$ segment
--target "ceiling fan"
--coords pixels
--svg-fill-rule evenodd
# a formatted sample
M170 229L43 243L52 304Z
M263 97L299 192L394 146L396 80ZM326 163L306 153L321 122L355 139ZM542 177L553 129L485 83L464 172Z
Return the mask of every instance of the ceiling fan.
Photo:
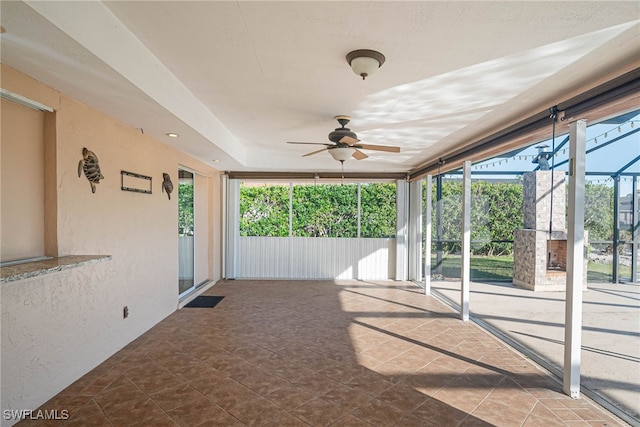
M301 157L306 157L320 153L324 151L328 151L334 159L343 162L352 157L358 160L364 159L368 157L361 149L368 150L391 152L397 153L400 152L400 147L394 146L386 146L365 144L361 144L356 134L349 129L345 127L352 118L348 116L340 115L335 117L341 126L328 134L328 138L332 143L294 142L287 142L291 144L324 145L325 148L305 154Z

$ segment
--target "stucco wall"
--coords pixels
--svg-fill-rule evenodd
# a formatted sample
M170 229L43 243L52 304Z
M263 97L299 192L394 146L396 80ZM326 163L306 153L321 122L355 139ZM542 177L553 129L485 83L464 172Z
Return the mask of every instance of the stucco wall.
M0 142L1 179L2 186L1 197L1 209L0 260L5 261L43 256L45 251L44 242L44 113L3 99L0 107L2 128Z
M7 67L2 66L2 87L55 108L55 158L48 156L46 161L55 163L55 183L47 185L54 195L45 209L49 220L45 233L56 234L58 255L89 254L107 254L113 256L111 260L47 276L2 285L2 308L1 409L34 409L175 310L178 302L177 191L170 201L160 188L163 172L168 172L177 188L177 167L182 164L199 173L207 184L200 198L205 208L197 208L209 231L200 235L196 247L200 252L196 257L208 264L198 270L214 282L220 278L220 179L217 171L173 148L82 104ZM93 195L86 177L76 175L83 146L97 153L104 178ZM122 191L120 187L121 169L153 177L153 195ZM124 305L129 307L129 317L123 320Z

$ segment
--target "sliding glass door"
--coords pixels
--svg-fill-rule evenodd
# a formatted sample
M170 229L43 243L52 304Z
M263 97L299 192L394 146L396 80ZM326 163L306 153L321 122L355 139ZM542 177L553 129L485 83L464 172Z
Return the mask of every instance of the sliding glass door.
M194 174L184 169L179 169L178 174L179 178L178 197L178 244L179 266L179 276L178 291L180 297L190 292L195 288L194 277L194 189Z

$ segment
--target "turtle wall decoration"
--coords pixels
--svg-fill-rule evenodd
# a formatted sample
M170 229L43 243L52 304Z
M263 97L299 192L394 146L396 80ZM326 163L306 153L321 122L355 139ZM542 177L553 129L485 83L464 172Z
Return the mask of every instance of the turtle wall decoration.
M96 189L96 184L99 184L101 179L105 179L101 172L98 158L95 153L91 151L84 147L82 151L83 158L79 161L78 168L78 176L81 177L83 172L86 177L91 185L92 193L95 193Z

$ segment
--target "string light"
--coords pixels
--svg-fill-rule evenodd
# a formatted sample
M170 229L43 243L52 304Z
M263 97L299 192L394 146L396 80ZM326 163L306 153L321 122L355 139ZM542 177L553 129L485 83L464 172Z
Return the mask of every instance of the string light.
M599 143L598 138L608 139L608 133L616 129L621 133L622 131L622 127L629 123L631 128L634 128L636 120L630 120L601 134L596 136L591 139L586 141L588 142L592 141L596 145ZM492 167L502 165L502 162L508 163L509 158L505 158L479 165L474 165L474 170L488 169ZM523 161L532 160L536 159L537 155L523 155L521 154L516 156L511 157L511 160L516 161ZM553 153L554 157L560 156L560 151ZM564 156L567 152L567 148L562 149L562 153ZM600 182L599 180L594 182Z

